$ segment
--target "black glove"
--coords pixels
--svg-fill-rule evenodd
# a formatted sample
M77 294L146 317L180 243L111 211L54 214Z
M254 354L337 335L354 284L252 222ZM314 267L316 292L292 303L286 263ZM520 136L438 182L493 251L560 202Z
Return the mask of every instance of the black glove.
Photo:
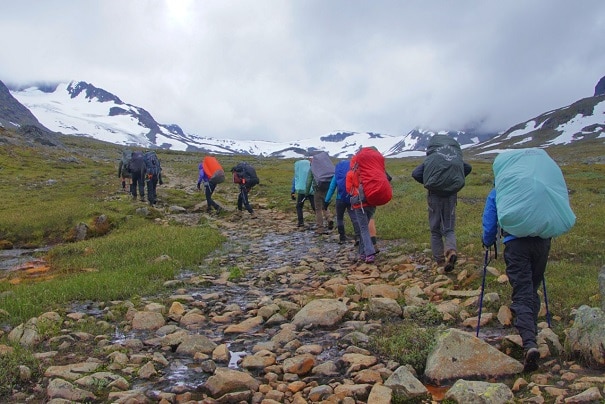
M296 194L295 193L291 193L291 198L292 200L296 200Z
M199 181L197 184L197 188L199 191L201 183Z
M163 182L161 178L159 180L159 185L163 185Z
M327 210L330 203L331 202L325 202L324 200L323 206L323 210Z

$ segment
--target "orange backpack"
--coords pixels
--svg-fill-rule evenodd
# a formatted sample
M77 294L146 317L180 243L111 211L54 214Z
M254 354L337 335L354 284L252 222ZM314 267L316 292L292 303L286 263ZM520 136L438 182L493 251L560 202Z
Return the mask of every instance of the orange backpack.
M203 169L209 179L209 182L215 185L222 183L225 179L225 175L224 171L222 167L216 158L212 156L206 156L203 161L202 164Z

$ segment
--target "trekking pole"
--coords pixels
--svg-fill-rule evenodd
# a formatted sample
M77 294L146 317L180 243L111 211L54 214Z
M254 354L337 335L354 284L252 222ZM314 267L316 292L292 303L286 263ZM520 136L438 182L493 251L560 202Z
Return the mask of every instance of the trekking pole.
M544 276L542 282L543 284L544 298L546 310L546 315L548 327L551 328L551 319L548 302L546 286L545 280Z
M487 267L489 263L489 246L485 251L484 265L483 270L483 274L481 290L480 296L479 307L478 317L476 331L476 336L479 337L480 325L481 316L482 312L483 299L485 286Z

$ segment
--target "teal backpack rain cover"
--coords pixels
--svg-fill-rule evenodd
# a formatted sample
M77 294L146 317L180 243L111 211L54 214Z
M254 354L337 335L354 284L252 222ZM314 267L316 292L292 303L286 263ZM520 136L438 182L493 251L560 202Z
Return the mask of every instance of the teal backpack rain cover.
M556 237L570 230L575 223L576 218L569 204L568 190L562 173L558 165L544 150L535 148L527 148L503 152L496 157L493 164L493 170L495 178L496 198L496 205L498 216L498 222L503 230L517 237L524 237L528 236L545 238Z

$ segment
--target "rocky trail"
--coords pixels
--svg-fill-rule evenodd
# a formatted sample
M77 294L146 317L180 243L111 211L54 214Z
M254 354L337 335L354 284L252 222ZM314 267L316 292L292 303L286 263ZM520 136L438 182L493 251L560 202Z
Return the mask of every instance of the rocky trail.
M446 397L453 402L602 402L605 375L565 360L559 337L541 322L540 342L541 368L533 374L521 374L518 342L506 306L499 304L499 295L485 291L486 307L498 307L497 312L483 311L480 338L474 337L479 290L469 287L473 278L481 275L481 262L462 256L453 274L443 275L423 251L410 255L400 253L399 241L378 240L380 252L374 264L355 262L356 250L352 242L338 245L338 233L317 236L311 228L297 229L294 214L270 210L263 200L251 198L258 217L253 219L230 209L218 216L169 206L161 206L164 224L173 220L197 226L202 215L226 236L225 244L206 259L204 266L214 269L206 275L184 270L177 278L166 283L163 295L145 297L139 302L79 302L68 309L65 318L51 311L10 331L9 338L32 347L45 369L41 380L28 380L32 372L24 364L21 369L26 388L14 390L9 402L90 403L112 402L121 403L392 403L396 397L414 402L439 402ZM371 340L385 324L401 322L429 303L437 309L445 325L443 334L429 358L424 375L373 351ZM59 323L63 333L49 341L36 341L36 326L45 321ZM77 323L92 318L106 326L107 332L98 336L76 331ZM507 281L492 268L489 275ZM312 223L311 212L307 212L306 223ZM140 205L139 214L150 208ZM126 309L126 317L115 314Z

